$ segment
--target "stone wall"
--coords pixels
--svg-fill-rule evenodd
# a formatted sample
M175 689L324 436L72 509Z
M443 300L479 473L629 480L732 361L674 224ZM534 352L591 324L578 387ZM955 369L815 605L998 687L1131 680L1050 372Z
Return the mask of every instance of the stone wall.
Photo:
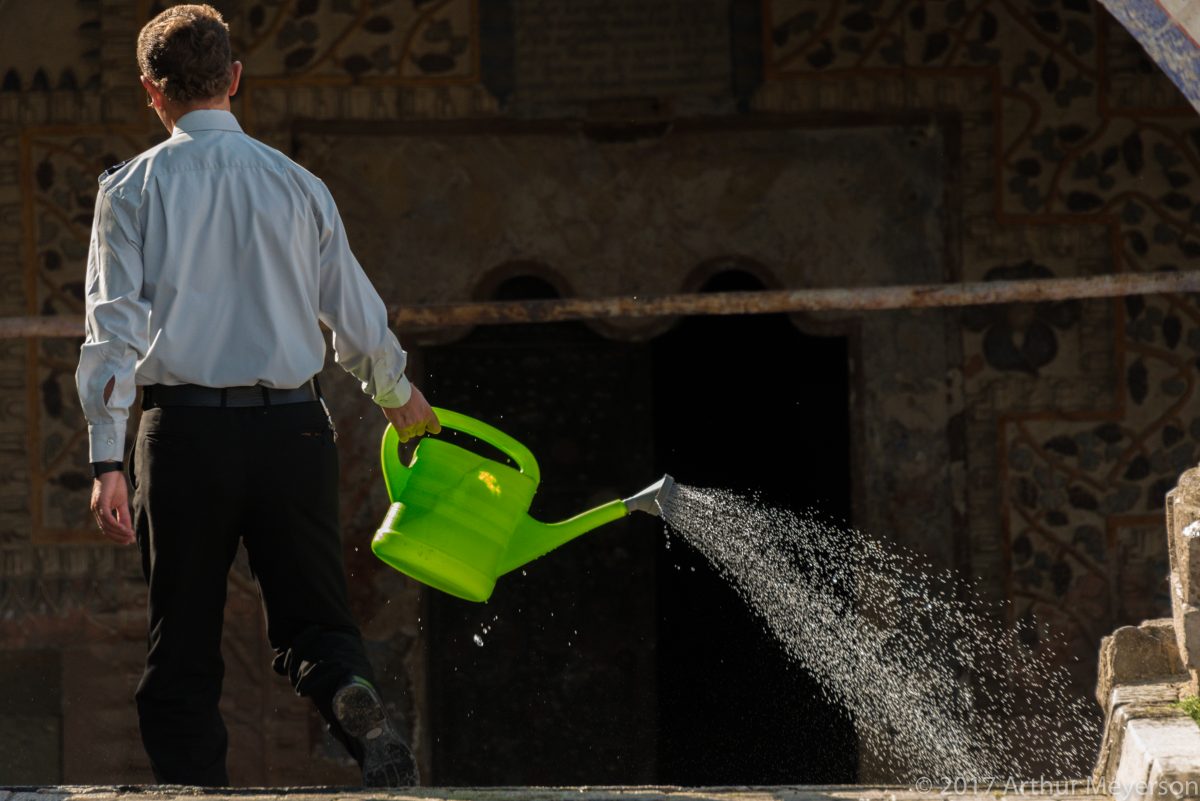
M1144 621L1138 626L1123 626L1102 640L1095 697L1106 715L1103 737L1092 779L1099 786L1109 786L1113 795L1123 801L1137 801L1161 796L1196 797L1195 779L1200 773L1200 727L1180 702L1194 703L1200 687L1200 591L1200 551L1196 550L1200 519L1200 468L1186 470L1166 498L1166 541L1170 566L1167 582L1170 589L1171 617Z
M1200 249L1200 214L1192 190L1200 175L1200 130L1190 109L1123 31L1089 0L778 0L644 4L505 0L222 2L248 73L235 107L247 130L328 176L362 262L391 302L434 302L470 298L510 265L532 262L580 295L690 289L703 268L731 257L745 258L778 286L996 279L1188 268ZM1197 461L1195 403L1200 314L1192 297L1153 298L878 315L838 321L866 332L855 367L855 523L967 573L1014 617L1065 631L1080 693L1095 679L1095 643L1116 626L1167 613L1167 557L1159 508L1181 470ZM0 737L21 731L25 750L0 749L0 772L7 781L123 782L146 781L130 700L143 650L143 594L135 555L100 544L87 524L84 428L71 383L78 340L0 343L0 582L0 679L29 693L0 705ZM96 173L162 137L136 86L132 52L136 31L161 3L75 0L50 6L26 0L0 9L0 314L78 314ZM374 563L362 546L386 503L373 469L376 430L357 421L374 412L347 379L326 378L342 435L344 531L355 605L390 694L428 756L438 723L429 719L422 598L416 586ZM232 584L226 656L231 666L226 703L238 784L351 782L307 709L269 674L253 590L241 566ZM396 238L395 209L406 203L459 248L432 272L424 248ZM771 194L778 175L741 151L751 138L786 137L774 157L812 198ZM695 186L670 187L628 167L655 152L675 160ZM881 164L918 177L908 204L892 181L845 183ZM605 218L594 176L622 177L630 183L611 197L646 201L645 212L619 202ZM514 172L489 168L489 152L531 159L530 185L513 192ZM695 220L731 219L748 207L758 216L722 242ZM416 159L461 166L462 185L437 185ZM457 192L471 194L475 216L460 219L435 199ZM664 257L652 249L677 224L697 232ZM662 326L597 327L606 337L646 339ZM551 130L554 145L540 158L526 142ZM727 204L674 208L670 198ZM887 776L887 767L865 764L864 775ZM868 155L854 141L884 143ZM570 172L593 159L595 173Z

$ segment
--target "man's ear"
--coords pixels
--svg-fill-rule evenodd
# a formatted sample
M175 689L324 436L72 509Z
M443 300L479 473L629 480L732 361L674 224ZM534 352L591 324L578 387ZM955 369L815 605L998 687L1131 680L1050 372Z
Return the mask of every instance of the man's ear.
M234 61L231 66L232 79L227 93L229 97L234 96L238 90L243 70L243 64L239 61Z
M139 80L148 95L149 101L149 105L157 109L161 109L166 97L161 90L146 76L142 75Z

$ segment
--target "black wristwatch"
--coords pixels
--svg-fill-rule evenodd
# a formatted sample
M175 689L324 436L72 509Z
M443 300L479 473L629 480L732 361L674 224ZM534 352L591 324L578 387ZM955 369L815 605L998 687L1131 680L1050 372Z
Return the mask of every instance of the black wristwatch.
M103 461L101 462L92 462L93 478L98 478L105 473L124 470L122 461Z

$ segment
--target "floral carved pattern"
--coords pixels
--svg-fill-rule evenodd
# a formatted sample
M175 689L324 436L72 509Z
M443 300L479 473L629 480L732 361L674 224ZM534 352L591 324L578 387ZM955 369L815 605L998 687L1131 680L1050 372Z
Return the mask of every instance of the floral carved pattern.
M24 137L22 173L26 188L23 198L27 234L25 261L26 304L29 315L83 315L86 261L99 174L108 167L154 144L154 136L129 132L94 130L72 134L30 129ZM78 339L42 339L31 344L28 351L29 399L29 467L32 489L31 504L34 542L94 542L96 538L87 508L87 490L90 485L85 421L77 399L74 378L82 336Z
M775 81L834 81L865 77L936 81L953 76L986 75L992 87L990 130L968 131L964 147L988 152L982 172L966 175L968 202L981 197L979 220L964 211L967 234L960 267L964 280L1130 271L1186 271L1200 250L1200 128L1193 111L1127 33L1092 0L959 0L900 2L896 0L767 0L764 17L765 73ZM1164 583L1166 547L1161 525L1163 496L1184 469L1197 461L1200 418L1194 415L1196 380L1200 365L1200 308L1193 297L1159 297L969 310L962 315L966 403L976 418L990 411L998 429L990 447L976 445L974 485L997 485L1007 547L1013 617L1051 624L1074 642L1081 687L1094 679L1095 642L1112 628L1169 611ZM1051 236L1023 235L1024 260L997 265L978 243L991 235L1022 239L1008 230L1043 231L1050 227L1086 226L1103 257L1086 259L1055 252ZM1108 390L1090 397L1036 390L1106 371ZM1107 364L1093 356L1099 336L1108 346ZM885 98L901 108L906 100Z
M1065 330L1076 324L1079 318L1079 304L1076 300L1050 303L1018 304L994 307L970 307L963 314L963 325L969 332L983 332L982 349L988 364L995 369L1019 371L1037 375L1038 369L1052 363L1058 354L1058 331ZM986 273L983 280L1016 280L1053 277L1053 272L1041 265L1028 261L1017 265L996 267Z
M247 0L217 4L229 23L234 37L235 56L245 62L249 85L314 83L408 84L417 85L476 82L478 74L477 0ZM170 4L157 0L147 9L150 17Z

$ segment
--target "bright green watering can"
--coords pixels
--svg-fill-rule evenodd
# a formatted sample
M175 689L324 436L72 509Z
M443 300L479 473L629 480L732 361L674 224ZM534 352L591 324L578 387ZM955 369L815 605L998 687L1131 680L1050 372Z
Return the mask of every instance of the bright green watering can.
M532 519L527 513L541 477L534 455L518 441L487 424L453 411L434 409L443 427L471 435L501 450L516 463L518 470L443 440L423 437L407 467L400 462L397 433L390 424L384 433L381 457L385 481L392 505L372 541L372 551L385 563L417 580L465 600L480 602L489 599L497 578L588 531L638 510L658 516L675 483L669 475L627 500L616 499L564 521L547 524Z

